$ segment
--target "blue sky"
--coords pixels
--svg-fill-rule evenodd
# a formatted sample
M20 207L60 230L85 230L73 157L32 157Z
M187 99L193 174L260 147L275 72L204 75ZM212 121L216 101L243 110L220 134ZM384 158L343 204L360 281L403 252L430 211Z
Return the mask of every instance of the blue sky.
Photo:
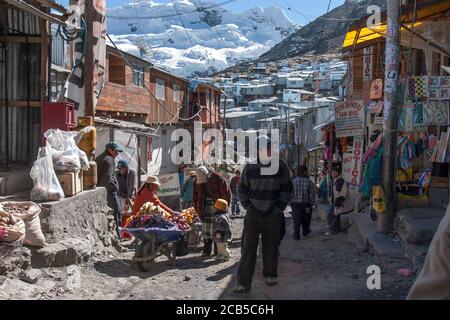
M326 13L329 1L330 0L256 0L258 1L250 0L238 0L225 6L226 8L238 12L257 6L264 7L274 6L275 5L281 7L291 19L293 21L299 24L305 25L315 17ZM107 0L107 7L115 7L130 3L133 3L133 0ZM330 10L344 3L346 0L331 0ZM163 3L171 2L169 0L154 0L154 2ZM68 0L57 0L57 2L61 2L63 5L67 5ZM224 2L223 0L212 0L219 3Z

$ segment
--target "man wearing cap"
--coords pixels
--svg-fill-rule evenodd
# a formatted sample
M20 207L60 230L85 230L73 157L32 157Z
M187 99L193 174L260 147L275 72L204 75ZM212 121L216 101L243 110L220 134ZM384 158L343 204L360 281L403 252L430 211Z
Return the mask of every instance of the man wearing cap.
M255 270L257 251L260 235L262 239L263 267L263 275L266 279L266 284L270 286L277 284L278 270L278 254L284 217L284 211L292 198L293 186L287 164L277 157L273 158L270 137L261 135L258 139L259 153L257 163L251 164L246 164L242 172L239 188L239 196L242 206L247 210L244 220L244 227L242 237L241 257L238 272L238 285L234 293L243 294L251 291L252 278ZM273 161L278 161L278 169L275 173L264 170L274 165Z
M194 183L196 175L196 171L190 171L189 173L189 177L183 185L181 192L182 203L183 205L183 209L185 209L193 207L193 195Z
M116 226L116 230L118 234L119 238L121 238L119 230L120 224L120 211L118 202L117 197L117 192L119 188L115 173L115 159L123 150L117 143L111 142L105 146L105 151L96 158L98 182L97 185L100 187L105 187L107 191L107 203L110 208L114 210L114 215Z
M175 215L174 211L164 204L160 200L157 195L157 193L161 185L158 178L155 176L149 176L146 181L142 186L137 193L133 206L132 211L132 215L136 215L140 210L145 203L150 202L157 206L159 206L170 214Z
M196 171L196 176L193 195L193 203L197 213L202 221L203 240L204 244L202 256L211 256L213 245L213 236L212 238L214 215L215 210L214 205L217 200L220 199L230 202L231 194L227 184L224 178L216 172L211 172L204 166L200 166ZM217 247L214 245L214 253L217 254Z
M118 197L120 211L122 214L126 213L125 210L128 204L134 196L136 191L136 175L135 171L129 168L128 162L124 160L120 160L117 165L116 178L118 182L118 187L119 187L117 195Z

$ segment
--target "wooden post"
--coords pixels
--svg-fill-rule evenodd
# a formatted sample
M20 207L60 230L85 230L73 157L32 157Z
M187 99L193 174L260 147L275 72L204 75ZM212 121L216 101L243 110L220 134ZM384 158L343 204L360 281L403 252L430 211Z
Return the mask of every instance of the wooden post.
M94 45L93 28L93 24L96 14L94 6L93 1L85 0L85 14L84 12L87 28L87 42L84 65L84 80L85 102L85 116L90 116L94 117L95 115L93 96L94 92L93 83L94 57L94 53L93 51Z
M391 234L393 227L394 217L396 209L396 177L397 131L397 116L396 116L398 105L398 81L400 53L400 31L399 18L400 0L387 0L387 28L385 65L384 110L383 137L384 148L383 163L383 184L387 202L387 211L379 215L380 223L379 231L385 234Z

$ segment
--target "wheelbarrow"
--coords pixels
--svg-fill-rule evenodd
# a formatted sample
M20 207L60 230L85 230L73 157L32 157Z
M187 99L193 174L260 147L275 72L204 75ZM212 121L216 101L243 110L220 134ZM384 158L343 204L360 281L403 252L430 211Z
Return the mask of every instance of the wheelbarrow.
M181 231L177 229L170 229L150 228L146 229L142 228L137 229L133 228L122 228L122 230L131 233L140 241L136 247L134 256L131 260L136 264L140 270L146 272L150 271L156 258L165 255L168 259L170 265L175 265L177 248L177 244L182 238L187 231Z

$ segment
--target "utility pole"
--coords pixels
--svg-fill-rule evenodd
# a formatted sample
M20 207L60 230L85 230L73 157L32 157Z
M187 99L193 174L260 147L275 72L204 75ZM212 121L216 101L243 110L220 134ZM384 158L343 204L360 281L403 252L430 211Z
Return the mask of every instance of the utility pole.
M94 67L94 48L95 44L94 42L93 27L96 14L93 1L85 1L84 6L85 12L84 12L87 28L87 43L85 56L84 63L84 75L85 105L85 116L95 116L94 95L94 81L93 77Z
M387 208L386 212L379 215L379 231L385 234L390 234L393 228L393 224L396 208L396 183L395 179L397 151L396 149L397 143L397 119L398 97L397 99L400 52L400 37L399 33L400 29L399 20L400 0L387 0L387 25L386 48L385 64L384 109L383 136L384 149L383 160L383 185L387 203Z
M289 163L289 150L290 132L290 113L291 103L291 99L289 99L288 102L287 118L287 122L286 126L287 130L286 138L287 136L286 147L286 153L287 163Z

